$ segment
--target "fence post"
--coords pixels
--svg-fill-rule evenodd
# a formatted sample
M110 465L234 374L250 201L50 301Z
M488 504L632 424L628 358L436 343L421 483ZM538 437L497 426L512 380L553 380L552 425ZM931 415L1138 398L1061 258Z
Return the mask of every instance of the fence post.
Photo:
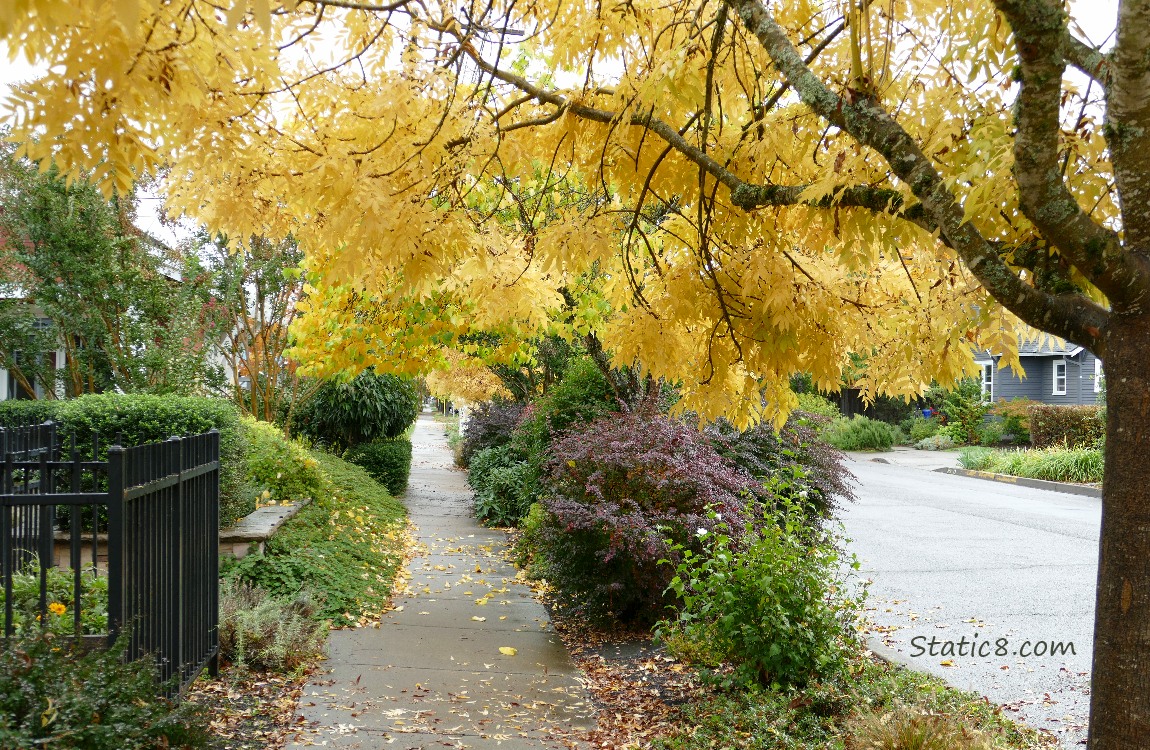
M113 646L120 635L120 629L124 623L124 599L125 595L124 564L124 449L120 444L109 446L108 453L108 645Z
M169 601L172 605L172 619L170 636L174 644L173 665L182 686L188 667L185 658L185 634L184 589L185 553L183 539L184 495L185 441L178 437L173 436L168 441L170 446L168 474L177 476L174 500L169 526L169 545L176 553Z
M221 472L219 465L220 457L220 433L215 428L209 431L206 460L218 464L212 475L214 479L209 488L210 495L208 501L208 532L210 540L210 553L208 557L208 582L211 600L209 615L210 646L213 654L208 665L209 676L217 679L219 674L219 516L220 484Z

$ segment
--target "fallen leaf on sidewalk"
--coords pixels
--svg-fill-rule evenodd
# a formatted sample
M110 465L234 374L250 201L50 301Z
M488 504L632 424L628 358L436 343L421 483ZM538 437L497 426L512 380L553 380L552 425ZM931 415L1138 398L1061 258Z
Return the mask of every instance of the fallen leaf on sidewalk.
M518 653L516 648L504 646L499 648L500 653L509 656L514 656Z

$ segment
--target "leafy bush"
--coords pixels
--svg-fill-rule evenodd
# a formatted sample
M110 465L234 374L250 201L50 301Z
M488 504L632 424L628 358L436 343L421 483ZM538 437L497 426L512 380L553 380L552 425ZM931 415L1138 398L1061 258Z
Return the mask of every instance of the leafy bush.
M1004 433L1004 430L1001 422L997 421L991 421L983 424L978 431L978 441L979 445L991 447L1001 445Z
M1105 438L1105 423L1102 417L1103 411L1099 406L1057 406L1038 404L1032 404L1029 409L1030 435L1034 447L1040 449L1058 445L1069 448L1096 447Z
M940 423L938 419L933 417L927 418L918 415L905 420L903 428L912 444L917 444L926 438L934 436L940 428Z
M381 439L398 437L415 421L419 410L419 397L414 383L409 379L391 375L379 375L367 369L349 382L327 380L300 408L295 420L298 432L337 451Z
M483 449L505 445L512 440L514 431L522 416L526 405L516 402L493 401L481 404L469 413L466 426L463 432L463 442L461 456L462 465L466 468L474 455Z
M844 455L821 439L802 413L795 413L778 433L772 425L762 423L740 432L725 420L718 420L707 427L706 434L719 454L755 479L762 480L777 476L794 477L794 468L801 468L801 478L792 482L793 495L801 498L810 510L809 522L813 524L832 515L838 499L854 500L851 484L853 478L843 464ZM761 502L773 502L773 493L761 484L755 491Z
M678 655L707 653L735 666L735 678L745 685L800 686L841 674L859 645L850 627L861 612L861 599L851 598L842 571L840 554L831 539L809 542L803 509L792 505L783 511L781 523L770 517L759 523L748 522L737 544L724 523L716 526L714 531L698 530L703 549L697 552L678 544L675 549L683 555L668 586L682 605L677 617L660 623L659 634ZM851 560L850 567L857 570L858 562Z
M323 653L328 628L326 622L318 619L318 611L313 597L304 590L284 599L272 597L265 591L244 581L226 580L221 584L219 634L221 659L242 669L262 671L291 672L310 663Z
M547 513L541 503L533 503L519 524L519 534L515 537L512 549L515 565L526 572L528 577L534 579L545 579L547 575L539 555L543 542L543 529L548 519Z
M809 414L813 414L830 419L834 419L842 416L838 406L826 398L815 393L805 392L797 394L798 402L798 410Z
M947 392L941 410L947 421L947 426L951 431L951 436L956 443L977 443L979 439L979 431L982 427L984 418L990 407L983 394L980 381L968 377L956 384L955 388Z
M533 504L530 481L532 477L531 467L526 462L519 462L512 465L497 467L491 471L484 490L477 494L475 504L477 518L486 525L498 527L517 526Z
M298 441L287 439L276 425L260 421L245 415L242 420L246 449L245 453L247 477L250 483L268 491L268 496L278 502L286 502L318 497L325 488L324 478L320 472L318 463Z
M892 425L865 417L857 414L853 419L839 418L834 420L822 429L821 436L828 443L841 450L848 451L889 451L899 437Z
M34 562L12 574L13 623L16 635L44 629L52 633L69 636L75 633L75 611L73 570L55 567L47 568L46 573L48 613L42 621L40 610L40 569L38 563ZM108 579L89 567L81 573L80 620L81 635L99 635L108 633ZM0 612L4 611L6 604L5 588L0 587Z
M307 589L316 595L317 617L329 620L336 626L356 625L362 617L374 616L388 603L395 572L401 563L404 509L386 490L363 469L327 453L315 450L312 455L318 462L326 480L324 491L311 503L286 522L267 543L264 554L252 554L228 564L223 577L246 581L263 589L276 598L290 598Z
M1015 476L1053 481L1084 483L1098 483L1102 481L1104 462L1102 451L1087 448L1071 449L1056 445L1042 449L1022 450L993 450L965 451L960 457L960 462L965 468Z
M943 437L948 438L953 445L962 445L968 442L968 433L966 427L960 424L947 424L940 427L935 437Z
M998 401L991 408L990 413L1001 418L1004 434L1012 435L1015 443L1029 443L1031 439L1029 430L1030 424L1030 407L1036 403L1027 398L1018 398L1007 401Z
M344 459L363 468L377 481L384 485L392 495L401 495L406 491L409 479L412 455L412 442L406 438L401 437L388 440L378 440L368 443L360 444L348 450Z
M757 482L725 461L694 426L662 415L626 412L607 415L555 437L545 469L546 494L542 502L547 518L539 530L541 563L560 597L560 605L591 619L650 623L668 602L665 592L672 571L658 562L663 559L679 560L671 542L690 548L696 529L713 527L712 509L741 529L747 504Z
M208 746L207 723L193 703L172 704L158 693L154 663L148 658L126 663L120 658L127 646L126 640L109 650L97 649L85 652L71 642L48 633L8 643L0 652L0 748L73 748L77 750L148 750L171 747L200 748Z
M955 443L949 434L940 432L940 433L930 437L925 438L914 445L915 449L936 451L943 450L948 450L955 447Z
M27 423L27 417L34 414L37 422L50 419L59 425L58 431L61 436L75 435L78 447L84 457L92 457L93 436L99 436L101 461L106 457L106 449L120 433L126 446L166 440L170 437L197 434L216 429L220 434L220 524L227 527L236 518L254 510L254 493L244 483L244 449L239 412L230 401L210 398L107 393L81 396L70 400L35 402L0 402L0 427ZM36 407L7 406L13 403L33 403Z

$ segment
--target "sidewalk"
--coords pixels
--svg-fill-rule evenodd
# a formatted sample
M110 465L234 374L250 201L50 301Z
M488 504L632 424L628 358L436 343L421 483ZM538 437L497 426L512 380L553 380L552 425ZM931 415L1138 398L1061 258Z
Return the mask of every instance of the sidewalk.
M943 468L958 468L958 451L934 451L920 450L903 446L894 446L891 451L883 452L847 452L847 456L854 461L884 463L931 471Z
M429 415L420 415L415 432L411 479L404 500L425 552L412 561L409 589L378 628L332 631L325 667L304 690L298 711L302 729L291 748L317 747L410 750L462 748L511 750L578 747L564 735L596 726L592 704L562 643L554 633L545 609L500 554L506 543L506 533L481 527L471 515L471 494L462 471L455 470L442 430Z

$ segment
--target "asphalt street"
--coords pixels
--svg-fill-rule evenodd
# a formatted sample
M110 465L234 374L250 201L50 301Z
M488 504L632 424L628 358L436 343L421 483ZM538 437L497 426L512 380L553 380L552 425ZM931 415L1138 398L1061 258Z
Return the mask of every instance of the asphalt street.
M852 454L849 469L859 478L858 501L844 507L842 515L852 551L860 559L862 576L872 580L868 605L877 636L918 668L938 675L955 686L974 691L1005 707L1009 715L1057 735L1065 748L1084 745L1089 702L1089 679L1100 516L1099 499L1028 488L930 471L954 459L905 451L894 454Z

